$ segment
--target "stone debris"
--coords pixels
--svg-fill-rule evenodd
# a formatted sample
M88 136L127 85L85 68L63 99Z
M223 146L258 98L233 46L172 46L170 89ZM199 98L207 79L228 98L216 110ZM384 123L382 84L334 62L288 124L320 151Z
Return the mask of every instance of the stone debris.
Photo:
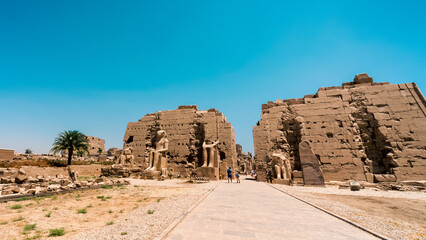
M359 182L354 181L350 181L349 183L350 187L350 190L353 191L359 191L361 188L361 186Z
M74 171L70 171L70 176L64 176L61 174L54 176L42 176L38 174L36 177L26 177L24 169L6 169L0 169L0 173L2 173L0 188L0 199L10 197L10 195L21 195L28 194L35 195L48 192L56 192L82 188L99 187L103 185L128 184L128 181L124 179L110 179L102 177L96 178L92 178L87 181L78 181L78 173Z

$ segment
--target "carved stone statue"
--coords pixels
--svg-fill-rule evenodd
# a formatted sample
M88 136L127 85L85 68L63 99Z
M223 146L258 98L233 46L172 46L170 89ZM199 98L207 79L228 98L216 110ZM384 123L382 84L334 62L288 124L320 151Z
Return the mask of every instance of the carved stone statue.
M134 163L135 158L133 154L133 148L131 147L124 149L122 154L119 158L119 164L128 164L133 165Z
M216 141L212 143L211 142L210 140L206 140L203 144L203 163L202 167L215 167L214 164L214 163L218 156L218 152L216 147L219 142L220 141Z
M168 150L169 142L167 138L166 133L164 130L159 130L157 133L157 137L158 141L157 141L155 150L151 150L149 154L149 161L147 170L161 171L163 167L159 164L162 158L166 159L166 153Z
M277 179L285 179L290 180L292 179L291 172L291 165L289 160L285 157L284 153L280 152L277 151L272 154L272 158L274 166L274 169L276 173L277 177Z

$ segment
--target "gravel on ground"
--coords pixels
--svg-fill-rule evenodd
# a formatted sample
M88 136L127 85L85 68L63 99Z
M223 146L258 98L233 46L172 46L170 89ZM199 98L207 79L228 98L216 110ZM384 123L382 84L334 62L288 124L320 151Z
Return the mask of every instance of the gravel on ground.
M114 224L93 230L87 231L77 235L72 239L141 239L152 239L159 235L176 219L182 215L205 194L216 186L219 182L211 182L199 184L190 184L180 180L154 181L133 179L129 179L131 185L158 187L185 187L185 190L180 193L164 191L152 192L156 197L165 197L162 200L134 210L116 220Z
M275 184L272 186L280 190L331 212L337 215L352 221L362 226L393 239L426 239L426 224L424 220L426 217L426 193L422 192L409 192L387 191L372 189L363 189L359 191L352 191L348 189L340 189L336 186L318 187L310 187L290 186ZM399 215L407 215L406 208L413 208L411 212L411 221L408 221ZM386 204L393 204L389 209L393 210L392 214L386 214ZM409 206L413 202L417 204Z

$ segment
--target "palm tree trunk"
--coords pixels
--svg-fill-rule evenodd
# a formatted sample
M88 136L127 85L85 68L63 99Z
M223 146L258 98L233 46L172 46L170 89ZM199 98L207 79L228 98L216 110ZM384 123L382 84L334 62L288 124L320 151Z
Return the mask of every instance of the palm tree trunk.
M71 163L73 153L73 149L72 146L69 150L68 148L68 163L67 164L68 166L72 164Z

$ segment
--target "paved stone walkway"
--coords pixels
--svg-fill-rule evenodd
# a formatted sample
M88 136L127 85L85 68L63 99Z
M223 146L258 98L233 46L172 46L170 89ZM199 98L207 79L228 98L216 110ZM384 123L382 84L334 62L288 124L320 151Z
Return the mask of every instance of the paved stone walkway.
M231 240L254 239L263 239L267 240L274 239L325 239L329 240L358 239L376 239L375 237L351 225L272 188L266 184L249 180L242 180L240 184L223 182L197 207L177 225L167 238L172 240L203 239Z

